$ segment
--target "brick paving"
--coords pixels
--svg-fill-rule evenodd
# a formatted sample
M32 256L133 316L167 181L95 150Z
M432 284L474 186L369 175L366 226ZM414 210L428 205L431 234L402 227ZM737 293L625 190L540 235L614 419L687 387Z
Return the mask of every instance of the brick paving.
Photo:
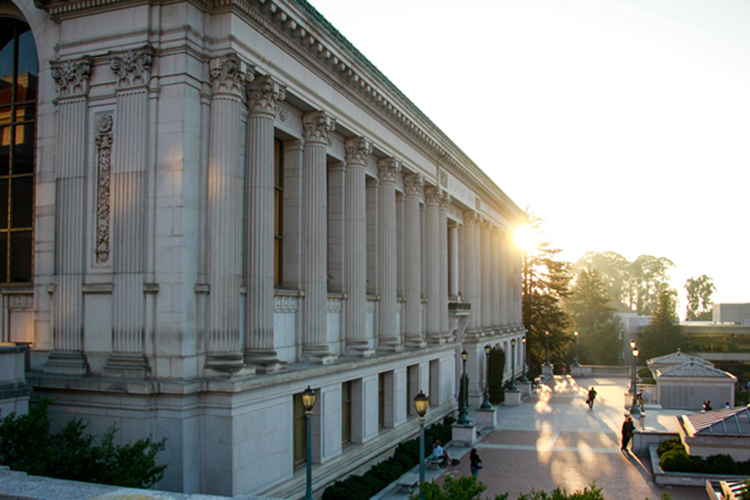
M488 488L482 498L494 498L495 494L509 493L511 500L533 489L548 491L560 487L570 492L582 489L595 482L607 500L658 500L665 491L670 492L674 500L704 500L709 498L704 488L690 487L659 488L653 484L648 457L621 453L619 443L628 380L624 378L592 378L575 380L571 376L554 378L518 407L498 406L498 424L495 429L482 435L476 447L485 465L478 477ZM461 458L461 464L428 475L428 479L442 481L446 474L457 476L469 474L469 449L449 447L450 454ZM673 413L665 411L650 411L639 427L669 431L674 429ZM599 393L592 411L585 405L586 393L592 384ZM379 498L389 500L406 499L408 494L392 492Z

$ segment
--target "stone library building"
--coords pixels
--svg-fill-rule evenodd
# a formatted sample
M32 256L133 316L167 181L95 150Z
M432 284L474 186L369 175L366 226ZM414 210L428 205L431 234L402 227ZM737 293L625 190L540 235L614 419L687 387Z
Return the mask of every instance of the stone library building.
M380 71L305 0L0 0L0 327L0 343L29 345L25 377L35 397L52 397L50 409L54 424L81 417L97 435L116 424L121 441L168 438L159 459L170 466L157 489L232 496L246 494L298 499L305 494L307 436L301 393L309 386L318 393L310 421L314 491L375 462L420 430L413 400L420 391L429 396L428 425L456 412L462 350L466 350L470 405L482 402L486 378L485 345L500 346L507 352L505 374L521 372L522 352L509 346L526 334L521 321L521 255L509 235L525 218L524 212Z

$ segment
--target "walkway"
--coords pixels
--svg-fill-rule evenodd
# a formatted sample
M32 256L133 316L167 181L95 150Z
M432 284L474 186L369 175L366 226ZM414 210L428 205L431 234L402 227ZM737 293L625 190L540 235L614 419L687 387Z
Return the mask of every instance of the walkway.
M620 453L619 448L620 430L624 415L623 403L628 381L624 378L574 378L557 376L548 384L517 407L498 406L498 427L481 435L476 448L483 461L484 467L478 478L488 486L483 498L494 498L495 494L510 493L511 500L532 489L550 491L559 486L570 492L584 488L594 482L601 488L606 500L660 500L663 491L671 492L674 500L704 500L709 497L703 488L687 487L661 488L653 485L648 457ZM647 415L641 423L648 429L675 431L673 416L680 412L665 410L656 411L647 409ZM449 448L451 455L461 457L461 465L430 472L428 479L441 481L445 474L469 474L468 448ZM587 388L594 385L599 395L592 411L585 404ZM406 499L408 495L393 488L375 498L390 500Z

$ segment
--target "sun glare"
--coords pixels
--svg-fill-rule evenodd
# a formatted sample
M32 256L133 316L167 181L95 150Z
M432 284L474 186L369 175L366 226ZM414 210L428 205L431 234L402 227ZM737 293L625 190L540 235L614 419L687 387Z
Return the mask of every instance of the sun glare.
M514 244L522 250L528 252L534 249L537 243L537 235L530 225L522 225L515 228L513 235Z

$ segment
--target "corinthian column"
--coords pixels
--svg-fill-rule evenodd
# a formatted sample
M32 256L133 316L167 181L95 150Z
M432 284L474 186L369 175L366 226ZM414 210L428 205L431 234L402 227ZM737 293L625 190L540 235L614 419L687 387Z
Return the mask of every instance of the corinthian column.
M442 194L438 187L427 187L425 191L425 237L424 248L425 270L426 330L428 343L439 344L444 342L440 327L440 279L439 275L440 269L440 241L439 230L440 222L439 205Z
M367 249L366 232L366 183L365 174L367 157L372 153L372 144L364 137L348 138L345 144L346 149L345 212L345 256L345 290L348 296L345 303L346 319L346 346L349 353L361 356L369 356L374 354L366 338L366 285L367 261L365 257Z
M492 307L491 296L491 279L490 256L490 225L487 221L483 221L480 226L480 261L481 269L480 273L481 287L481 328L483 332L489 333L491 329L491 311Z
M382 350L399 351L403 349L400 339L396 314L396 292L397 288L396 277L397 266L396 261L396 194L395 190L397 174L400 170L400 162L394 158L385 158L378 161L380 183L379 188L378 213L379 267L380 278L379 283L379 337L378 348Z
M499 261L500 243L499 232L498 228L493 226L490 233L490 264L491 286L491 325L494 333L499 333L501 324L500 319L500 259Z
M466 288L464 291L464 301L471 304L471 313L467 330L467 334L478 336L481 332L481 316L479 262L479 224L481 219L477 213L473 211L468 211L464 213L465 235L463 257L465 266L464 267L466 275Z
M335 120L322 111L304 114L303 121L305 142L303 155L302 186L303 207L302 212L302 286L305 294L302 306L302 335L303 339L302 354L303 359L312 363L327 364L335 361L337 357L332 354L326 341L327 325L327 179L326 152L329 133L335 129Z
M242 283L242 213L243 203L241 149L241 121L246 84L252 79L252 74L236 55L232 54L224 58L213 60L211 70L212 98L211 103L209 152L207 178L208 184L207 208L208 218L207 272L210 289L206 338L206 368L225 375L238 372L245 367L243 358L240 319L241 315L240 290Z
M89 368L83 349L83 297L82 292L85 251L90 245L84 246L86 183L87 120L88 106L87 94L92 60L89 55L76 60L56 61L51 63L52 74L58 89L57 116L58 143L55 168L56 188L56 238L55 267L57 271L55 293L52 298L53 314L53 350L44 368L45 373L68 375L85 375ZM111 131L111 116L102 116L99 120L107 132Z
M506 329L508 325L509 300L511 296L509 293L507 283L508 268L507 261L507 248L509 240L508 233L504 231L499 238L499 288L500 292L499 311L499 323L501 328Z
M420 215L420 200L423 188L423 178L418 174L412 174L405 177L404 230L405 248L404 283L406 303L405 308L405 343L407 347L420 348L426 345L423 338L421 320L421 238Z
M439 283L438 298L439 326L441 334L448 341L452 335L449 329L448 300L448 230L447 217L448 207L451 202L451 197L447 192L443 191L440 198L438 215L439 253Z
M274 120L278 102L285 98L285 89L270 76L266 75L251 83L248 90L248 109L245 198L246 206L246 255L245 259L247 292L246 299L246 321L245 361L255 366L258 372L267 373L285 369L287 363L280 362L274 349L273 327L274 269L273 253L274 239L274 142Z

